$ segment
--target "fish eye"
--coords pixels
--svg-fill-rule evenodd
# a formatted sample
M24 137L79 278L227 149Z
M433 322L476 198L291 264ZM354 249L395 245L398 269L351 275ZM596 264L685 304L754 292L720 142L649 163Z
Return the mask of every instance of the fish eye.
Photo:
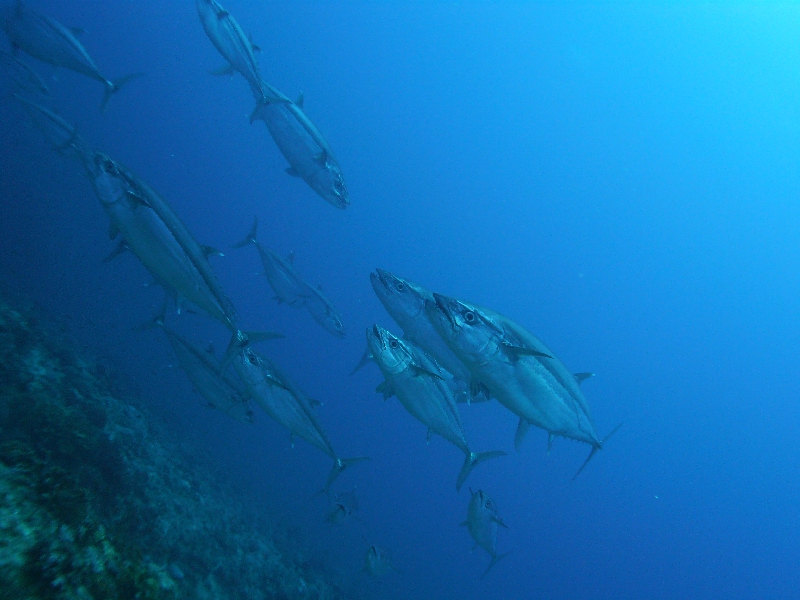
M471 324L475 322L476 321L476 317L474 313L475 312L469 311L464 314L464 319L467 323Z
M403 282L399 281L396 284L396 289L401 292L403 292L405 289L405 285Z
M485 504L487 508L492 508L492 501L489 499L487 499Z
M392 349L396 349L399 347L399 343L397 340L393 339L392 339L389 344Z

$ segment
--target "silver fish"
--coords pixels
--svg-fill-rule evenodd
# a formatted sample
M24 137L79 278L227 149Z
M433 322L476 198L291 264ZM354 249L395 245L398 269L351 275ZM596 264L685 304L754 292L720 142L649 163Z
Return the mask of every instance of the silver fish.
M393 570L397 570L387 553L376 545L370 545L365 554L364 566L362 570L366 573L374 577L379 578L383 577Z
M386 330L375 325L367 330L367 342L373 356L386 380L376 390L383 393L385 399L395 394L408 412L428 428L429 434L436 433L454 445L466 455L455 486L458 492L476 464L507 454L501 451L494 451L477 454L471 451L466 440L461 419L451 390L444 379L438 365L419 349L409 342L398 338Z
M335 461L323 491L329 490L331 484L341 472L354 463L369 459L368 457L340 458L333 449L315 410L317 403L310 398L297 386L270 360L255 353L246 341L241 338L232 340L227 354L233 356L233 363L249 394L265 412L294 436L302 438L329 456ZM225 359L222 367L226 365Z
M490 563L482 575L482 579L490 571L499 560L505 557L508 553L498 555L496 547L498 526L508 527L499 516L497 507L487 494L481 490L474 492L470 490L471 496L468 508L467 519L460 524L466 526L475 543L475 547L480 546L486 550L491 556Z
M509 320L475 305L434 293L434 302L426 302L426 309L439 334L468 368L472 376L471 389L482 389L522 419L516 437L518 446L529 423L546 430L550 436L562 436L589 444L593 448L576 477L605 442L597 436L591 413L583 409L586 402L582 395L578 398L572 395L578 387L574 375L572 381L575 385L565 385L562 373L567 369L563 365L556 367L547 361L558 361L541 343L531 343L529 334L523 339L518 325L511 325ZM609 438L619 426L605 438Z
M213 349L203 350L164 325L163 315L155 321L164 332L182 369L186 374L196 392L205 399L209 408L217 409L238 421L250 424L255 422L254 410L250 407L246 392L242 384L225 373L220 373L220 364L214 355Z
M18 57L8 53L0 51L0 65L17 87L31 93L35 93L47 96L51 95L50 89L43 80L32 67Z
M264 83L266 93L264 102L257 106L251 117L251 122L259 119L264 121L277 146L290 165L286 170L289 175L301 178L323 199L338 208L344 209L349 205L348 194L339 165L330 147L317 128L304 112L302 94L294 102L272 86Z
M321 325L325 330L337 337L342 338L346 336L346 330L342 322L341 316L335 308L330 300L324 295L321 285L314 287L307 285L305 307L317 323Z
M93 152L78 134L74 126L52 111L38 104L32 102L17 94L13 94L14 98L19 101L35 126L42 132L49 143L61 154L79 162L91 177L94 170L93 159Z
M196 4L201 23L207 35L214 46L230 65L228 67L212 72L219 75L230 74L237 71L246 79L258 103L261 104L264 96L264 89L258 63L254 54L260 50L244 32L234 17L215 0L197 0Z
M351 491L331 494L333 503L326 517L326 521L331 525L337 525L350 518L358 519L356 514L358 510L359 506L357 499L355 495L355 489Z
M263 265L265 275L276 295L276 300L280 303L285 303L295 308L303 307L308 297L308 286L297 272L293 265L294 259L292 253L285 259L260 244L257 239L258 221L256 217L250 231L244 239L232 247L239 248L252 244L256 246Z
M14 50L22 50L34 58L57 67L66 68L101 82L106 89L100 109L104 110L110 97L119 90L122 85L141 75L141 73L132 74L116 80L110 80L101 74L93 60L76 36L82 32L78 29L69 29L54 19L28 8L19 0L2 26Z

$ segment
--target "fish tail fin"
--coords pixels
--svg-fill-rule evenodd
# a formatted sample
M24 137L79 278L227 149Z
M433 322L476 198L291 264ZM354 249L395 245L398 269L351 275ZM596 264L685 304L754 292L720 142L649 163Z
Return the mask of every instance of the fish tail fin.
M607 435L601 440L597 446L593 446L588 457L586 459L582 465L573 477L572 480L573 482L588 464L594 456L598 450L602 449L602 445L608 440L622 427L623 423L620 423Z
M136 72L114 80L106 80L105 85L104 96L101 105L101 112L105 112L108 103L112 95L116 93L122 87L132 80L142 76L144 73Z
M258 99L254 108L250 116L250 124L252 124L261 117L261 112L264 107L268 104L267 98L263 95Z
M345 458L336 458L335 461L324 488L315 495L319 495L328 492L332 483L345 469L354 464L362 461L371 460L369 456L359 456L361 457Z
M523 440L529 429L532 424L521 416L515 435L514 443L516 452L519 452L521 448Z
M249 244L257 244L257 235L258 223L257 216L254 216L254 220L250 230L247 234L244 239L232 245L233 248L240 248L248 245Z
M509 552L499 555L494 555L486 569L481 576L481 579L483 579L495 565L502 559L508 556Z
M354 374L371 361L374 360L370 350L369 346L367 346L359 362L353 369L350 373L350 376Z
M507 453L503 451L487 451L489 452L477 453L471 452L465 456L465 460L459 473L456 485L456 489L460 492L461 487L468 477L475 466L484 462L498 457L507 455Z

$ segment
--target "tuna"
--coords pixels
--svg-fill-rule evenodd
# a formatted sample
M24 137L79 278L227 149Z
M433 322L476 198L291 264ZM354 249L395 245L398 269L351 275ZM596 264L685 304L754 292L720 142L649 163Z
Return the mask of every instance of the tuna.
M397 570L387 553L376 545L370 545L366 552L364 566L362 571L376 578L380 578L386 575L393 570Z
M264 91L259 66L254 53L261 51L244 32L234 17L215 0L197 0L196 4L201 23L207 35L214 46L229 64L226 68L212 72L219 75L232 74L237 71L244 77L250 86L251 90L259 104L263 103Z
M482 578L490 571L499 560L505 557L508 553L498 555L496 547L498 526L508 527L499 516L497 507L487 494L481 490L474 492L470 490L471 496L468 508L467 519L460 524L466 526L475 543L473 549L479 545L491 555L491 561L481 577Z
M91 177L94 172L93 152L79 135L73 126L54 112L40 105L30 101L17 94L12 96L20 102L34 125L43 133L46 139L56 151L80 163Z
M250 396L265 412L294 436L300 437L329 456L335 461L327 481L322 491L326 493L337 476L352 464L369 459L368 457L340 458L334 450L316 413L316 407L319 403L311 399L270 360L254 352L246 338L241 336L232 338L227 354L232 361ZM229 362L223 359L223 368Z
M483 390L521 418L515 441L518 450L528 426L532 424L548 432L550 445L554 436L561 436L586 443L591 446L591 451L576 477L605 442L597 436L592 416L578 385L576 375L566 382L566 369L543 344L516 324L496 313L471 304L434 293L434 302L426 302L426 309L437 330L448 345L471 371L471 391ZM606 439L618 430L617 426Z
M54 66L66 68L101 82L105 88L101 109L105 110L108 101L124 84L141 75L141 73L132 74L116 80L111 80L102 75L95 63L77 37L81 33L80 29L66 27L54 19L27 7L19 0L2 26L14 51L21 50L34 58Z
M251 117L251 122L258 120L264 121L277 146L290 165L286 170L289 175L303 179L318 195L337 208L345 209L349 205L348 194L339 165L330 147L317 128L304 112L302 93L295 102L270 85L265 83L266 94L264 102L257 106Z
M466 455L455 486L458 492L475 465L506 454L500 450L478 454L471 451L466 440L461 419L451 389L447 384L438 365L418 348L409 342L398 338L386 330L376 325L367 330L367 341L369 348L386 380L376 390L383 393L385 400L395 394L410 414L428 428L428 435L435 433L450 442Z
M355 495L355 490L350 490L352 491L332 494L332 498L333 503L326 517L326 521L332 526L340 524L349 518L354 518L358 520L357 513L359 506L357 499Z
M305 303L305 307L317 323L334 336L341 338L346 336L346 330L342 322L341 316L335 308L332 303L324 294L321 285L314 287L309 285L307 288L307 297Z
M0 65L10 78L16 87L27 92L48 96L51 95L50 89L43 80L32 67L18 57L8 53L0 51Z

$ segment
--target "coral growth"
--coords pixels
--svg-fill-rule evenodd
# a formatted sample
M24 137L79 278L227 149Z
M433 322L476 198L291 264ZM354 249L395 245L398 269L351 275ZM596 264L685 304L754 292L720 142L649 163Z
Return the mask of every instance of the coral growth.
M205 472L182 455L162 432L151 428L146 410L124 392L108 369L75 355L68 344L44 332L29 312L15 311L0 297L0 600L15 598L80 599L261 598L334 600L343 594L320 574L281 550L269 534L269 524L258 522Z

